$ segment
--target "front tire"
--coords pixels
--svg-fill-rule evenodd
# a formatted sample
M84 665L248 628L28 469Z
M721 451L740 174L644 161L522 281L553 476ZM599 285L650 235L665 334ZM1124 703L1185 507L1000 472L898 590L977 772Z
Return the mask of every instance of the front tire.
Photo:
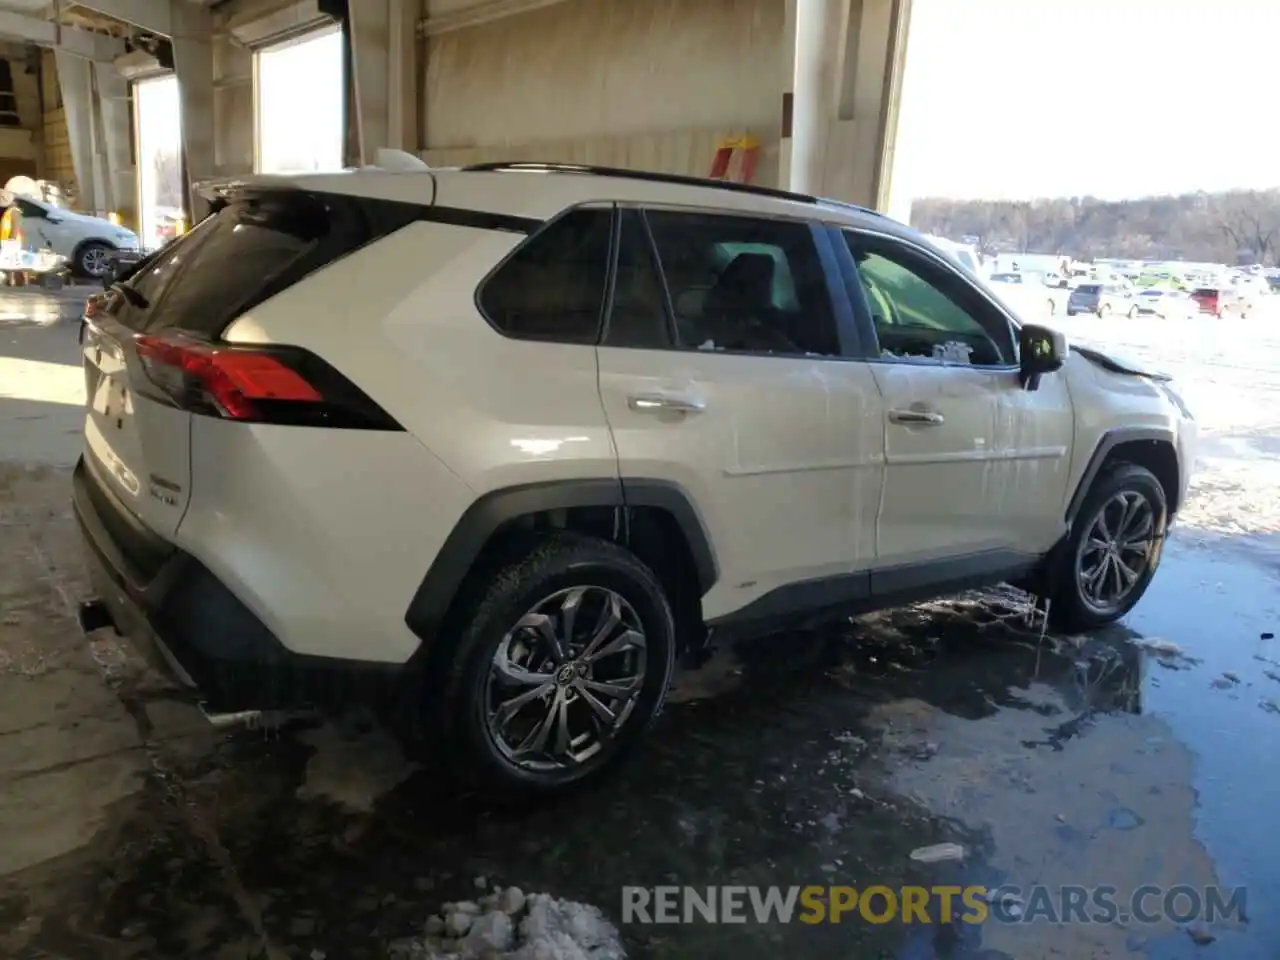
M113 248L104 243L93 241L83 244L75 253L75 269L81 276L94 279L99 279L105 276L108 270Z
M547 794L563 791L594 777L623 758L645 734L663 705L676 659L675 627L666 595L652 571L626 549L607 541L562 532L526 548L496 570L470 597L456 622L461 627L438 701L448 756L464 779L507 794Z
M1051 613L1056 626L1071 632L1092 629L1119 620L1138 603L1151 582L1161 557L1167 525L1167 502L1162 485L1150 471L1138 465L1123 463L1108 469L1095 480L1079 511L1063 549L1064 562L1052 596Z

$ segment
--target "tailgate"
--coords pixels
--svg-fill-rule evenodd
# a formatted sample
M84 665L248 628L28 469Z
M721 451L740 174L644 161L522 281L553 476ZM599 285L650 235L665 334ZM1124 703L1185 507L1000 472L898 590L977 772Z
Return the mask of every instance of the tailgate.
M136 389L145 378L133 344L133 331L112 319L98 318L85 320L83 354L87 404L85 427L85 451L91 459L91 472L96 482L106 485L124 507L148 528L166 538L173 537L185 511L190 493L190 413L148 397Z

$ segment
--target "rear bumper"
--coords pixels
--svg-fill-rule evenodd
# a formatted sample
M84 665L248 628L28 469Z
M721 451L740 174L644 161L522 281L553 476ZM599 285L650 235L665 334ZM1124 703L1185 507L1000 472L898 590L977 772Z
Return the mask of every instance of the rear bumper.
M82 456L73 473L73 508L86 542L86 554L95 596L91 607L99 613L82 618L82 626L92 628L105 618L146 660L198 695L208 710L218 712L315 710L332 711L358 705L381 706L399 702L408 682L410 667L300 655L288 650L250 610L198 560L175 547L147 543L148 553L134 557L145 544L130 538L122 524L129 523L128 509L98 484Z

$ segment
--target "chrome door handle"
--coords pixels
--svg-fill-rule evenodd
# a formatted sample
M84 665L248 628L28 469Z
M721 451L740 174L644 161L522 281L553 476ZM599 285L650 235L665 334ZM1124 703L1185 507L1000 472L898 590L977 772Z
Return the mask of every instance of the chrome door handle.
M694 397L663 394L638 394L628 397L628 404L631 409L638 412L666 412L697 413L706 410L706 404L704 400Z
M916 425L942 425L945 421L944 415L930 411L907 409L909 410L891 410L888 414L889 420L894 423Z

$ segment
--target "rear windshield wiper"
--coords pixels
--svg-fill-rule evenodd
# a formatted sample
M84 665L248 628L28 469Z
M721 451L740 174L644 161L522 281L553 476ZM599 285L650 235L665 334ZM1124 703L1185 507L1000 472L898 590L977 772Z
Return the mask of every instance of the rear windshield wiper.
M150 301L135 288L123 281L115 281L108 287L109 291L118 293L135 308L144 310L150 307Z

